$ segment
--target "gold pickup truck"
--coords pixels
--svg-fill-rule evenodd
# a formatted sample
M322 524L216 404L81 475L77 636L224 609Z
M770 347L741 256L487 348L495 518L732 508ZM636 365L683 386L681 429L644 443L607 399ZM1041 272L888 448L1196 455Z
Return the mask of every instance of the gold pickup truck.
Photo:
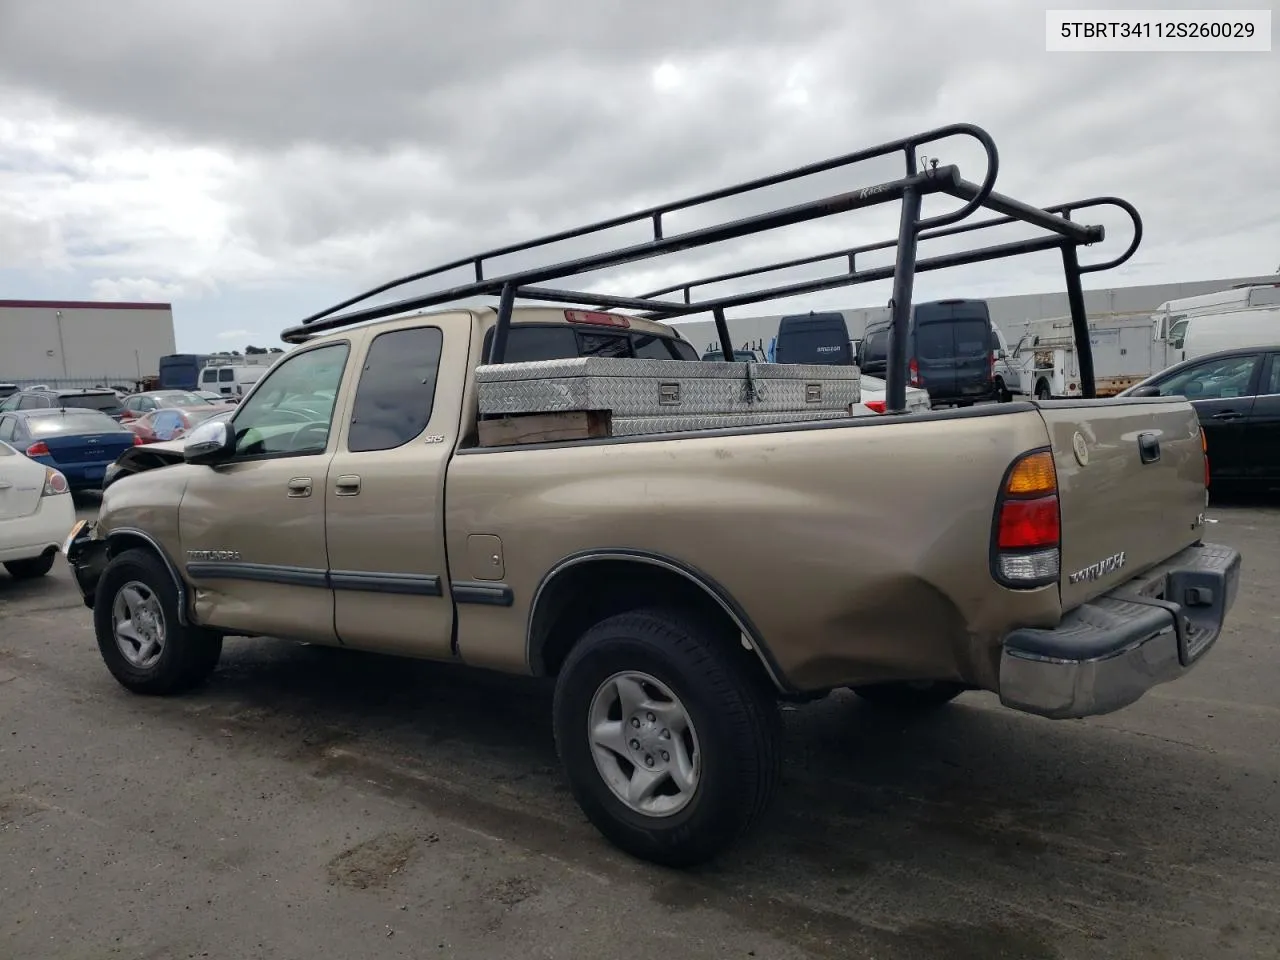
M1236 591L1241 557L1231 548L1204 543L1207 460L1195 412L1183 398L1019 402L909 414L902 405L903 374L890 364L887 414L618 435L594 420L585 431L526 435L481 410L476 373L518 355L526 361L580 356L591 334L613 335L618 356L702 362L669 326L624 308L693 312L700 304L550 291L609 311L514 305L515 297L553 299L535 283L583 272L574 264L520 279L476 280L476 289L500 291L500 305L406 312L404 301L304 323L284 333L295 344L255 385L230 418L198 426L183 443L136 448L113 474L96 521L76 527L64 550L93 616L101 657L118 682L137 693L170 694L192 688L217 667L224 636L276 637L555 678L554 731L567 778L584 812L611 841L634 855L675 866L702 862L738 838L765 809L779 776L779 700L817 697L844 686L888 710L936 709L966 690L992 691L1008 707L1059 719L1112 712L1191 668L1214 644ZM1015 204L986 185L967 194L1003 213ZM856 204L894 189L883 186L838 197ZM906 178L928 190L928 175L963 184L939 169ZM723 307L712 305L727 344Z

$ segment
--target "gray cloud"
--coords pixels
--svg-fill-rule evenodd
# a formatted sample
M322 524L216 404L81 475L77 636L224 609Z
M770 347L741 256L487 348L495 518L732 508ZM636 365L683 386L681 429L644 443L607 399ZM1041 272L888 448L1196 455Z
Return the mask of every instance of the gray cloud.
M418 267L958 120L986 125L1003 151L998 189L1043 204L1097 194L1120 194L1140 206L1148 237L1124 276L1155 280L1260 272L1280 258L1280 187L1264 173L1280 148L1274 103L1280 72L1274 55L1046 54L1043 7L1004 0L943 5L908 2L865 9L835 0L630 5L592 0L429 5L410 0L237 0L216 5L157 0L0 1L0 124L9 105L21 102L30 123L0 150L0 195L33 247L87 250L74 264L102 283L240 287L297 284L299 313L315 309L306 285L356 289ZM190 188L205 226L175 245L156 215L144 223L105 202L80 214L70 200L47 222L27 210L36 168L52 155L22 146L42 122L60 127L58 169L45 173L68 191L102 173L105 150L205 151L212 156ZM653 261L616 271L616 288L630 293L697 274L889 237L896 228L896 210L881 209L687 255L682 266ZM670 232L896 176L896 160L670 219ZM1049 257L965 269L937 282L985 286L993 293L1056 284L1056 260ZM952 142L936 151L975 181L982 175L980 153ZM823 302L874 303L887 294L879 287L828 294ZM1120 220L1105 220L1116 232L1097 259L1124 245ZM584 247L569 243L555 253L569 257Z

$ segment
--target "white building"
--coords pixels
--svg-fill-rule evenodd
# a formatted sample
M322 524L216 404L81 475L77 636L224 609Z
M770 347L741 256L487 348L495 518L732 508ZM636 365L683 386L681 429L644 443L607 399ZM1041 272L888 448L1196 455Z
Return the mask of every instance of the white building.
M177 353L171 304L165 303L126 302L0 300L0 382L72 387L114 383L127 383L158 373L160 356Z
M1085 308L1090 317L1114 313L1154 312L1159 305L1169 300L1215 292L1248 283L1278 283L1280 279L1279 273L1273 275L1111 288L1085 291ZM1065 292L1045 293L988 298L987 303L993 320L1010 339L1015 339L1018 328L1024 321L1067 316L1070 312ZM736 349L761 343L766 350L770 341L776 335L781 314L729 318L729 328ZM670 321L699 352L720 348L713 320L701 318L685 321L677 319ZM888 316L887 306L841 308L852 339L860 339L867 322ZM794 314L807 312L807 307L799 306L786 312Z

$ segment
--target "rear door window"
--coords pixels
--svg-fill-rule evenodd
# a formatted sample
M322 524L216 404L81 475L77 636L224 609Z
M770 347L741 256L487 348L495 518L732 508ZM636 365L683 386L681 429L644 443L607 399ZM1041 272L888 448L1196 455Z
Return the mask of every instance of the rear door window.
M945 320L918 324L915 333L916 355L922 359L973 358L990 353L992 335L988 326L982 320Z
M436 327L419 327L386 332L375 337L369 348L355 396L347 441L348 451L355 452L388 450L404 445L426 430L432 413L443 339L442 331Z

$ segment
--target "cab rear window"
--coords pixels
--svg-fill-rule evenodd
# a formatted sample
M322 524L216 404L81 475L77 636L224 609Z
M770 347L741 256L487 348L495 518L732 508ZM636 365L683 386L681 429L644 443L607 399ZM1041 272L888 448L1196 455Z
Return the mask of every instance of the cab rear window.
M697 352L691 345L679 339L651 334L583 331L564 324L546 325L520 324L512 326L508 338L505 362L512 363L584 357L620 357L627 358L697 360ZM493 339L493 328L486 332L482 353L487 358Z

